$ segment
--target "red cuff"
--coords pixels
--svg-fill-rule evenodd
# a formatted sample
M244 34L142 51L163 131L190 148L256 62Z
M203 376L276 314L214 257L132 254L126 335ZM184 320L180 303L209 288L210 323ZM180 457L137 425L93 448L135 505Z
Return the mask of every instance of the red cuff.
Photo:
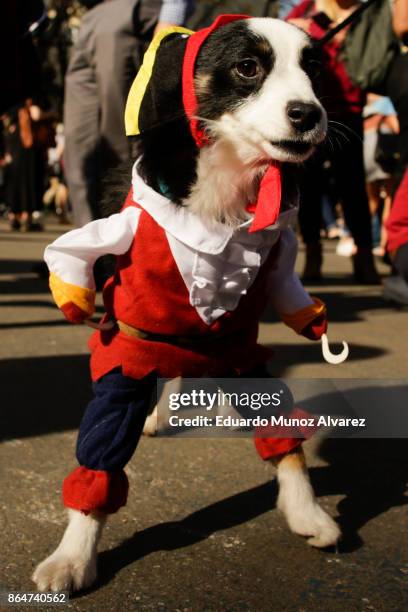
M83 323L85 319L89 318L89 314L84 311L80 308L73 302L69 302L59 307L67 320L72 323Z
M327 318L325 312L312 321L301 331L301 335L302 335L311 340L319 340L323 334L327 332L328 323Z
M64 506L78 510L86 514L95 511L107 514L118 512L119 508L126 504L128 491L128 478L123 470L112 472L92 470L82 466L80 466L70 473L63 483L62 492Z
M300 436L295 438L286 436L293 435L293 427L290 428L283 425L266 428L261 428L254 433L269 433L274 435L274 437L269 436L267 437L256 436L254 440L255 446L258 453L263 460L267 460L271 458L286 454L302 444L306 440L313 436L317 430L317 426L307 426L307 420L312 416L308 413L299 408L294 408L288 415L284 415L284 418L299 419L306 419L306 425L299 425L296 429Z

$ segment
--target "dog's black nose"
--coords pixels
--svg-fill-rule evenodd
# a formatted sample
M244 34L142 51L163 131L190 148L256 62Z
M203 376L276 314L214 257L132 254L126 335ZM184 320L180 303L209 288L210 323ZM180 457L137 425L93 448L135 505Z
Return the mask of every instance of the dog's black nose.
M290 101L287 106L287 114L292 125L298 132L306 132L314 128L320 120L322 116L322 112L320 107L313 103L306 103L299 101Z

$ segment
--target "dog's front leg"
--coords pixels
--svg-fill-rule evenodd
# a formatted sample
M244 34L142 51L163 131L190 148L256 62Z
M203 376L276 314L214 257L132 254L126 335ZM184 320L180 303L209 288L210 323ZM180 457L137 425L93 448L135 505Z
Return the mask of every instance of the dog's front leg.
M302 448L300 446L275 461L279 486L278 507L284 514L290 528L294 533L308 537L308 543L313 546L323 548L335 544L340 537L341 533L337 524L321 507L318 503L311 485Z
M32 577L40 591L70 591L78 590L88 587L95 581L97 573L96 567L97 547L106 518L104 514L85 514L76 510L69 509L69 523L58 547L53 553L37 566Z

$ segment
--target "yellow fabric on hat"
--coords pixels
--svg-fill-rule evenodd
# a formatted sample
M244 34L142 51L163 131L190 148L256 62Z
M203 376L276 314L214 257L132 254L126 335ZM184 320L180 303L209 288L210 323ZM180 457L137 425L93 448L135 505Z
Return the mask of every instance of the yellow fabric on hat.
M128 95L125 112L125 128L127 136L134 136L140 134L139 123L139 117L140 109L146 89L151 78L156 57L157 52L163 40L170 35L176 33L191 35L193 31L183 27L177 26L172 26L158 32L150 44L144 56L143 62L133 82Z
M305 327L320 315L326 313L326 305L322 301L315 297L311 297L314 303L293 313L281 315L282 321L296 332L300 334Z

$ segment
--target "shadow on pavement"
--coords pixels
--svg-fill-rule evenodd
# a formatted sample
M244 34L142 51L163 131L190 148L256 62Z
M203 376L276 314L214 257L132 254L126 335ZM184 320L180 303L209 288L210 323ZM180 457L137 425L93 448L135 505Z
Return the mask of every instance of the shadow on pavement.
M383 299L382 295L373 295L350 291L344 292L334 292L315 291L311 293L318 296L327 306L329 323L329 331L330 329L330 323L343 322L353 322L363 320L363 315L364 311L381 310L388 312L392 312L395 310ZM272 308L268 308L265 312L262 318L262 322L266 323L279 321L278 317Z
M408 476L407 451L406 440L342 440L330 439L323 442L320 455L330 462L330 466L310 468L311 479L317 496L344 495L337 507L339 514L338 521L342 529L343 537L339 545L339 552L348 553L360 548L363 542L358 532L368 522L391 508L408 504L408 499L405 494ZM166 550L175 550L193 545L208 538L212 534L247 522L269 511L275 506L277 494L276 482L272 481L247 490L209 505L189 515L182 520L165 522L135 533L115 548L101 553L99 557L100 575L95 589L109 582L123 568L154 552Z
M339 550L345 554L360 547L362 543L359 531L366 523L390 509L407 504L406 489L408 477L407 439L325 439L316 453L330 465L310 469L311 477L317 496L344 496L338 504L339 520L344 536ZM77 428L82 414L91 394L87 355L69 355L67 356L8 360L0 363L0 380L3 396L8 398L8 404L2 412L1 434L6 438L20 438ZM208 538L211 534L247 522L269 511L274 507L277 492L274 480L252 488L200 509L181 520L158 524L133 535L114 549L103 552L100 557L100 584L109 582L119 570L157 550L174 550L192 545Z
M28 278L21 278L14 280L0 280L0 294L3 295L38 294L49 294L48 282L46 280L36 277L30 277Z
M116 573L128 565L154 552L162 550L175 550L186 547L207 539L212 534L245 523L271 510L275 506L277 494L277 487L274 480L252 488L216 502L198 510L179 521L171 521L153 526L134 534L115 548L102 552L99 556L98 565L100 569L97 588L113 579Z
M329 463L328 467L312 470L312 481L316 490L319 495L341 494L345 496L337 506L339 517L338 521L342 528L343 538L340 548L341 552L350 552L361 546L363 542L359 530L368 522L393 507L408 505L407 489L408 481L408 439L327 439L323 441L318 454Z
M265 345L274 351L274 355L268 366L268 371L275 377L281 377L294 365L298 366L301 364L316 364L320 365L324 363L322 355L321 342L310 342L305 339L306 344L300 346L291 344L281 344ZM350 354L347 362L371 359L375 359L389 352L381 347L354 344L350 344ZM341 344L337 345L334 341L330 343L331 349L334 353L341 350Z
M0 414L0 438L21 438L77 428L84 410L91 397L91 384L89 372L89 355L84 354L0 360L0 381L3 397L7 397L8 407ZM322 359L320 345L309 344L301 347L290 345L279 345L276 352L280 359L274 358L269 366L273 376L282 377L295 358L297 363L321 363ZM378 348L361 346L353 346L352 354L354 359L372 359L385 352ZM55 326L66 325L64 320L23 324L10 324L10 328L27 325L36 326Z
M0 417L0 438L20 438L67 430L77 429L84 410L91 397L91 385L89 373L89 357L87 354L2 360L0 364L0 384L3 395L7 400L7 406L3 406Z

